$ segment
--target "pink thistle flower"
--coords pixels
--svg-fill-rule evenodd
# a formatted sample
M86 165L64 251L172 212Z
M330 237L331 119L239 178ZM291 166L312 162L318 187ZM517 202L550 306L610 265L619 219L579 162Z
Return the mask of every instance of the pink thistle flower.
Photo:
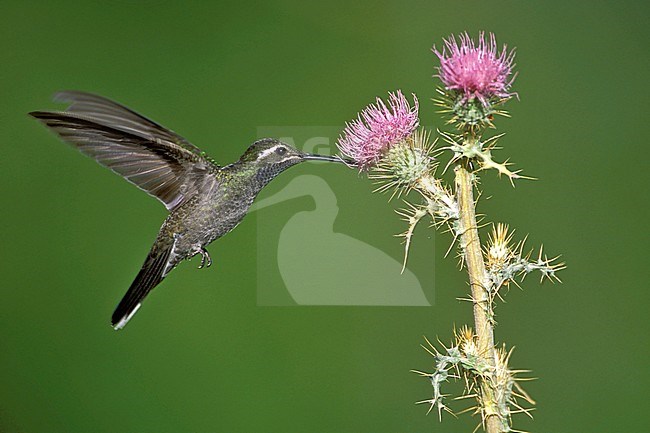
M371 104L361 111L356 119L346 123L346 127L338 140L337 145L342 154L354 160L361 169L366 169L375 164L389 148L410 136L419 125L418 111L419 107L417 97L413 94L414 104L413 108L400 90L394 93L389 93L388 106L378 97L375 104Z
M517 94L509 91L516 74L510 78L514 66L513 62L515 54L514 50L508 52L505 44L499 54L495 36L491 32L487 41L484 32L480 32L478 43L474 42L466 32L459 36L460 46L453 35L444 41L444 46L442 52L433 47L433 51L440 60L437 77L441 80L447 90L453 90L463 94L463 102L478 98L485 107L489 104L489 99L495 96L501 98L508 98Z

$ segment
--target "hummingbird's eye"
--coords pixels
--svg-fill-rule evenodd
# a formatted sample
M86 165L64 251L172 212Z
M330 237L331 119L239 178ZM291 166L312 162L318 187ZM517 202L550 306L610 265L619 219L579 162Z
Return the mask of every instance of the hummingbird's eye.
M276 154L277 154L281 156L285 155L287 153L287 149L284 147L279 147L275 150Z

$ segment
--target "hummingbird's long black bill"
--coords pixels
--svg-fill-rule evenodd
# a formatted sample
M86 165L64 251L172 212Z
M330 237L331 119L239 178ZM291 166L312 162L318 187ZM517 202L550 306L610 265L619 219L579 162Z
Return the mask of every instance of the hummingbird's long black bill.
M314 154L305 154L303 158L307 160L325 161L341 163L345 164L349 166L356 166L356 164L352 159L345 158L338 156L330 156Z

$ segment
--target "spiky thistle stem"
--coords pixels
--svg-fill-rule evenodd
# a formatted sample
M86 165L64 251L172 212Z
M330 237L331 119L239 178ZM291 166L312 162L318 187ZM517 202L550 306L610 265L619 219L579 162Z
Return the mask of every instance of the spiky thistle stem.
M535 403L517 383L517 374L525 370L513 370L508 366L511 352L494 344L494 306L496 297L500 299L511 282L519 287L516 277L523 278L532 271L540 271L542 280L560 281L555 273L565 267L557 261L558 257L548 258L540 248L537 258L531 258L533 251L524 253L525 238L513 245L511 232L503 223L495 224L488 243L483 249L479 236L474 190L479 171L492 169L508 177L514 187L515 180L532 178L520 174L522 170L510 170L508 161L498 163L491 155L501 135L484 136L486 127L494 128L493 115L509 116L500 107L516 94L511 89L514 51L498 50L494 35L481 33L477 43L466 32L460 36L460 45L452 35L441 50L433 49L440 61L437 75L445 86L437 91L443 96L436 101L451 117L447 123L454 124L458 133L438 132L448 146L438 149L426 130L417 128L419 123L417 97L412 107L401 92L391 93L388 105L379 100L362 111L357 120L347 124L338 144L342 153L355 161L358 167L379 184L375 191L380 192L392 191L391 198L403 196L406 207L396 211L409 226L402 234L405 247L403 272L416 225L427 215L431 217L435 228L446 227L454 237L447 254L455 244L460 246L461 263L468 271L475 328L464 327L457 333L450 347L437 348L428 341L423 348L433 356L435 370L430 373L412 370L431 382L433 397L419 402L429 404L428 414L436 407L440 419L443 411L455 414L446 404L446 395L441 392L442 385L451 379L465 381L464 393L456 399L474 398L477 404L461 412L472 411L482 417L480 425L486 433L502 433L515 432L511 427L513 413L524 413L530 416L531 409L521 406ZM442 172L453 166L455 174L455 189L449 188L436 174L442 150L449 150L454 154ZM410 192L417 192L424 200L417 205L408 201Z
M490 306L491 298L486 287L487 275L478 231L473 190L473 175L470 169L470 161L462 158L455 166L455 177L456 193L459 210L460 238L464 261L469 277L477 343L480 351L488 365L493 367L495 363L495 356L493 323L490 317ZM489 407L484 407L484 428L487 433L498 433L502 431L502 422L497 411ZM483 378L480 385L481 391L481 400L484 404L495 402L493 385Z

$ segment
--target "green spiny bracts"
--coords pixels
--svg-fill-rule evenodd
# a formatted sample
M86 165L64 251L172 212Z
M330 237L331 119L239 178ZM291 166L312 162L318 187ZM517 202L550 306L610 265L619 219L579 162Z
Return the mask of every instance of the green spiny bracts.
M477 98L468 99L461 93L454 91L448 91L438 88L437 90L439 97L433 100L437 106L441 107L440 113L448 115L447 124L453 124L458 130L471 129L481 129L487 127L493 127L493 122L495 115L499 115L509 117L508 112L499 108L509 99L495 97L491 97L482 101Z
M408 137L388 148L376 164L369 170L369 178L376 180L379 185L376 191L383 191L393 188L398 195L414 187L424 178L434 172L437 165L433 153L434 143L431 143L429 134L422 130L416 130Z
M443 393L442 386L451 380L460 380L465 383L464 394L452 400L474 399L474 405L459 412L469 411L480 415L483 425L488 417L495 417L498 421L501 433L514 432L511 426L512 415L516 413L530 414L531 409L521 405L531 405L535 402L522 388L518 382L526 379L517 376L525 371L515 371L510 369L509 362L512 352L502 348L496 349L493 363L487 362L478 344L478 337L470 327L464 327L455 332L454 339L449 347L440 344L440 348L425 338L426 344L422 346L434 359L435 370L431 373L414 370L411 371L429 379L433 388L433 398L417 402L429 405L429 412L435 408L440 419L443 411L455 414L447 405L448 394Z
M424 149L411 146L406 142L402 142L389 150L385 158L386 164L391 167L395 178L400 184L405 186L412 185L420 178L430 171L430 167L431 159Z

